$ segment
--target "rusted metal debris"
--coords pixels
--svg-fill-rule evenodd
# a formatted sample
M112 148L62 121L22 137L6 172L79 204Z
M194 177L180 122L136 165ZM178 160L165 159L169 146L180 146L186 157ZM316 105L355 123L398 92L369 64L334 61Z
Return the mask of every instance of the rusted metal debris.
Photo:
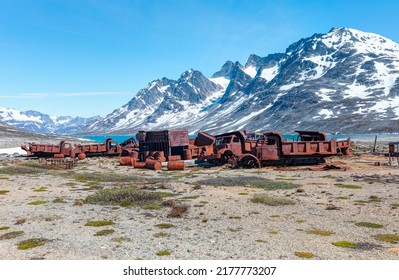
M24 146L20 147L27 151L28 156L47 157L66 157L83 159L89 156L120 156L120 164L132 166L139 168L149 168L155 170L161 169L162 163L166 161L171 162L178 161L175 168L172 163L170 169L180 170L184 169L184 160L194 159L219 164L229 163L236 167L249 168L259 168L271 165L283 166L292 165L306 165L324 163L326 157L341 154L350 155L350 139L338 141L334 138L328 141L325 132L313 131L297 131L297 138L291 141L285 140L280 132L256 133L248 133L244 131L238 131L220 134L215 136L200 131L195 139L190 139L186 129L178 129L174 130L150 131L140 131L136 134L137 142L133 137L119 144L109 137L104 143L96 144L71 144L62 140L58 145L46 145L30 143L28 147Z
M390 142L389 145L388 158L389 156L389 165L393 165L393 158L396 157L397 157L397 162L399 165L399 142Z
M200 157L201 159L221 164L230 163L238 167L251 168L258 168L270 165L278 165L282 166L291 165L307 165L325 163L324 157L337 155L341 153L345 155L350 155L350 139L338 141L334 138L328 142L325 133L312 131L296 131L298 134L298 141L288 141L283 138L281 133L277 132L272 132L261 134L248 134L244 131L236 131L215 136L214 152L210 155Z
M76 159L66 158L40 158L39 161L39 163L47 168L54 169L71 169L75 167L77 163L77 161Z
M104 143L94 144L77 144L73 145L70 143L65 141L61 141L58 145L48 144L43 144L31 143L27 146L22 144L21 148L26 151L28 156L41 157L48 158L61 157L61 156L73 158L77 157L81 160L91 156L118 156L123 155L130 156L134 156L138 157L138 143L132 138L125 141L120 145L115 140L108 138Z

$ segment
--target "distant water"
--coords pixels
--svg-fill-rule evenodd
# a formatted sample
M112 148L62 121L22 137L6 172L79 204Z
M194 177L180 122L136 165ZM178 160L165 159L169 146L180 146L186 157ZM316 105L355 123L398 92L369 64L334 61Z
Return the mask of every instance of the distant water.
M120 143L132 137L136 139L134 135L81 135L83 136L78 136L80 137L92 140L95 142L100 143L104 143L107 138L111 138L115 140L119 143ZM336 138L337 139L344 139L348 138L348 137L352 139L361 138L373 138L377 135L379 139L380 138L390 136L397 136L399 139L399 134L331 134L327 134L328 139ZM283 137L287 140L296 140L298 135L296 134L284 134ZM190 136L190 138L194 138L194 136Z

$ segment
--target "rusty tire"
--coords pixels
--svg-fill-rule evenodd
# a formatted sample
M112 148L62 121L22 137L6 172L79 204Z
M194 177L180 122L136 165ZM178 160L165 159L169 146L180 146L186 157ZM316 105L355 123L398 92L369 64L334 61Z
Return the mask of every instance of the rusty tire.
M260 168L261 166L260 162L256 157L251 154L244 154L238 158L238 167L245 168Z

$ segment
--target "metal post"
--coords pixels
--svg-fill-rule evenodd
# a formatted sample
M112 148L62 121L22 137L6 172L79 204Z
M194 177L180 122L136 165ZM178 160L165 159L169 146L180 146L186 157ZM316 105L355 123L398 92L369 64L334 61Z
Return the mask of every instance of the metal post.
M377 135L376 134L375 138L373 150L373 153L377 152L376 151Z

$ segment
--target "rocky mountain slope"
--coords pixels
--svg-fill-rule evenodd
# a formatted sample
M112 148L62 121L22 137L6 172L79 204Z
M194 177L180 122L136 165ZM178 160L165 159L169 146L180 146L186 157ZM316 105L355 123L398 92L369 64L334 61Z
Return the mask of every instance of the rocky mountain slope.
M0 107L0 120L16 127L21 128L25 130L41 133L73 134L78 132L84 127L88 124L96 120L99 116L90 118L74 117L66 116L56 117L52 117L46 114L31 110L27 111L22 111L14 109L8 108Z
M111 133L125 133L132 134L141 129L161 129L187 127L191 133L203 130L213 133L232 130L247 129L254 131L265 131L276 130L284 132L291 132L296 129L311 129L339 133L397 132L399 121L399 44L378 35L347 28L333 28L326 34L317 34L294 43L287 48L285 53L272 54L265 57L250 55L245 65L228 61L209 80L198 71L190 70L186 72L176 81L165 78L151 82L147 87L139 91L135 97L127 104L86 127L86 132L94 134Z

